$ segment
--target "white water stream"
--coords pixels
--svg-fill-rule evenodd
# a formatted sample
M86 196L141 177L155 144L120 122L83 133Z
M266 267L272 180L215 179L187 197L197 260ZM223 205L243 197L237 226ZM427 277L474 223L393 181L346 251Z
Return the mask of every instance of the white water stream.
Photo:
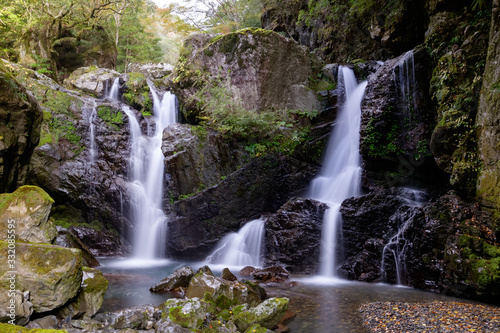
M327 203L329 206L324 215L320 255L320 276L335 277L335 257L338 227L341 223L340 205L347 198L359 195L361 170L359 149L360 133L361 104L366 86L366 82L358 84L353 71L346 67L340 66L338 84L343 84L345 91L345 103L338 114L334 129L329 139L323 167L319 174L311 183L309 193L310 198Z
M164 128L177 121L176 116L177 112L175 96L169 92L165 92L161 101L156 91L150 86L153 97L153 109L154 133L144 135L133 111L127 106L123 104L122 109L128 117L130 126L130 147L129 176L130 184L129 188L131 199L131 219L135 227L134 232L132 257L136 259L152 259L164 257L165 253L165 246L167 222L167 218L162 208L164 173L164 157L161 149L162 137ZM114 100L118 100L118 90L119 80L116 78L110 90L109 97Z
M248 266L261 267L261 251L264 235L264 220L261 218L246 223L238 232L228 234L221 240L217 244L216 248L207 259L207 262L214 264L221 264L229 266Z

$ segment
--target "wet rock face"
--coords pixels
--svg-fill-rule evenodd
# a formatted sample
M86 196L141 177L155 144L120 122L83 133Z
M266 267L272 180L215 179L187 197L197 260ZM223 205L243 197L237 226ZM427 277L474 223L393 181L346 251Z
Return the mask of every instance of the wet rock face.
M401 195L401 191L394 189L389 190L380 190L355 198L351 198L344 201L341 206L342 220L342 247L344 252L339 252L337 257L345 259L338 272L346 278L370 282L387 280L392 283L396 282L394 262L388 259L388 264L384 268L388 275L387 277L381 276L381 267L383 248L397 232L407 219L411 217L415 210Z
M290 196L298 196L306 189L317 168L288 156L281 156L272 154L252 161L227 177L217 185L183 200L174 202L173 209L169 222L167 246L167 253L173 257L199 259L204 258L213 248L217 242L227 233L237 231L243 222L259 217L264 212L273 212L286 202Z
M401 191L389 190L380 191L349 199L342 204L344 261L339 270L340 274L350 279L371 282L385 281L391 283L398 283L398 276L394 256L400 254L399 283L426 290L445 293L450 295L498 303L496 298L500 291L500 279L496 266L500 260L500 248L497 244L497 236L495 232L495 221L488 212L483 210L477 205L466 203L457 196L451 193L417 206L410 204L401 195ZM388 246L384 257L384 247L391 242L395 245ZM394 237L401 229L399 239Z
M40 127L42 119L42 112L34 98L26 92L26 90L8 71L4 66L3 61L0 61L0 89L2 92L0 99L0 192L9 192L13 191L18 187L25 184L27 174L32 153L38 143L40 136Z
M430 59L425 51L417 50L412 50L394 59L388 60L372 75L368 76L368 84L362 104L360 151L364 162L363 181L365 186L370 187L381 185L385 187L400 186L416 181L427 186L438 186L448 181L437 166L430 148L430 141L434 120L429 93L430 67Z
M324 59L330 62L347 62L354 53L358 58L367 59L384 60L414 47L423 41L428 19L425 7L425 1L408 1L403 4L393 4L387 7L386 2L376 1L366 1L361 5L348 1L336 1L332 3L321 3L305 1L285 1L269 1L261 17L263 28L283 33L288 37L316 52Z
M479 149L480 157L483 164L483 168L478 178L477 192L485 204L495 208L498 212L500 209L500 166L498 162L500 159L500 121L498 112L500 105L500 92L498 84L500 79L500 71L498 65L500 58L500 37L498 33L500 26L500 21L498 15L500 8L498 1L494 1L493 14L490 29L490 34L487 59L478 113L476 120L480 130Z
M84 244L88 244L87 246L93 255L98 256L107 256L126 255L129 251L129 245L118 235L105 230L98 230L83 226L72 226L69 230L70 233L74 235Z
M233 172L244 163L244 159L245 155L242 147L235 144L228 143L223 137L212 131L197 127L190 127L189 125L175 124L167 127L163 132L162 151L165 157L165 163L166 171L169 175L166 187L168 189L170 197L175 198L184 195L189 195L216 184Z
M294 273L304 273L313 274L317 272L319 261L319 256L323 218L327 205L310 199L291 199L274 214L267 219L265 225L266 234L265 238L266 256L266 265L282 264L289 270Z
M304 48L272 31L250 28L227 34L217 36L201 34L191 36L185 43L186 53L183 57L184 61L180 62L174 71L171 85L176 95L185 106L185 114L189 121L194 119L201 111L195 94L208 82L215 83L215 78L223 83L230 82L230 88L234 101L240 104L248 110L264 110L272 107L278 109L289 109L320 110L320 105L313 91L307 86L309 78L315 76L319 71L319 59L312 55Z

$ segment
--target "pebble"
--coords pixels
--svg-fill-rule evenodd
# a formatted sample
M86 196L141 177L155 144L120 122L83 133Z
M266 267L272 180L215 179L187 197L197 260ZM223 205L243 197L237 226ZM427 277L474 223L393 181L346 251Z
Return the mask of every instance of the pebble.
M389 302L379 302L365 303L360 306L359 311L362 317L364 326L371 332L452 332L456 333L467 332L500 332L500 307L485 305L454 302L447 302L435 301L427 303Z

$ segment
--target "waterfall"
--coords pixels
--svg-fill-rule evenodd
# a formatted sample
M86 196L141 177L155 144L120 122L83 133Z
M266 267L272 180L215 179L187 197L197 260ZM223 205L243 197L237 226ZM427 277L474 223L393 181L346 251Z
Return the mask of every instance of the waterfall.
M91 111L89 114L89 129L90 151L90 163L92 164L95 162L97 154L97 150L95 142L95 126L94 122L97 116L97 113L96 104L95 100L92 100Z
M118 76L113 82L113 83L106 97L111 99L115 101L120 101L119 89L120 87L119 82L120 78Z
M401 104L404 122L403 127L407 128L411 128L412 123L418 119L418 111L416 105L416 81L414 59L414 55L412 49L411 51L406 52L399 61L394 71L394 81L397 88L399 96L403 104Z
M383 248L381 264L380 266L381 272L381 276L384 281L387 281L386 262L388 260L394 260L396 275L396 280L398 285L406 285L406 251L411 243L406 237L406 233L411 223L416 212L417 211L411 209L401 215L403 218L403 222L400 226L397 233L389 241ZM422 191L403 187L401 195L407 204L406 207L419 207L426 199L426 193Z
M214 264L221 264L229 266L250 266L261 267L261 249L264 236L264 220L261 218L246 223L237 233L231 233L227 235L217 244L216 248L207 259L208 262Z
M358 85L353 71L346 67L340 66L339 71L339 86L343 85L345 92L345 101L342 108L337 116L337 121L330 137L328 144L323 167L319 174L311 183L309 196L313 199L327 203L329 206L324 215L320 255L320 275L330 277L335 276L335 268L336 234L341 223L340 204L347 198L359 195L361 169L359 149L360 133L361 104L366 86L366 81Z
M167 218L162 208L164 173L164 158L161 148L163 129L176 121L175 95L167 91L160 102L157 91L152 91L154 98L153 106L155 130L151 135L143 135L141 129L134 113L128 106L121 107L129 119L131 140L130 149L129 171L131 202L131 219L135 226L133 242L133 257L143 259L152 259L164 256L167 222Z

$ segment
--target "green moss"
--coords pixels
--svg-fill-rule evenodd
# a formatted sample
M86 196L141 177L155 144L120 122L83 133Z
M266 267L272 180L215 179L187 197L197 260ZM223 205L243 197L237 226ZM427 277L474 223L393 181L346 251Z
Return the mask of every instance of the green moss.
M84 290L88 293L98 293L107 290L108 285L109 283L104 277L102 273L98 270L83 266L82 269L83 272L94 274L94 276L95 277L86 279L84 283L85 285Z
M123 114L118 110L117 110L110 106L105 105L101 105L97 107L97 113L98 117L102 119L107 125L116 130L119 130L121 125L123 124Z
M399 131L399 125L396 119L390 117L389 112L385 112L381 119L371 118L369 121L365 130L365 135L362 144L367 148L369 156L379 158L385 158L389 159L397 154L402 153L397 143Z
M3 333L61 333L65 332L67 333L67 331L62 329L57 330L55 329L30 329L20 326L3 323L0 323L0 331Z

